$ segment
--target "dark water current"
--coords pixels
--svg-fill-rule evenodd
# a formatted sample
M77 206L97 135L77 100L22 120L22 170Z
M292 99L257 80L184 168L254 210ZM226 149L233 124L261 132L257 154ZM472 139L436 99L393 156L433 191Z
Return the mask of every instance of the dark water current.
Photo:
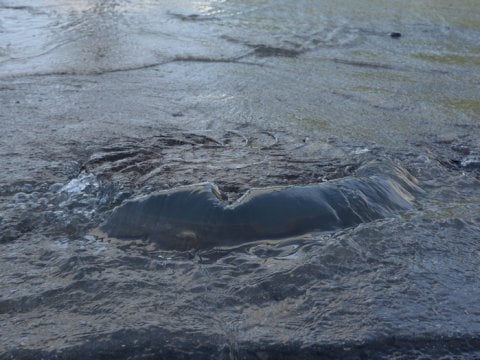
M415 179L404 169L391 163L373 162L363 166L355 172L355 176L346 177L340 180L304 186L274 186L249 190L236 201L230 204L225 201L226 196L220 191L216 185L208 182L175 188L132 199L115 208L99 230L109 237L129 239L140 239L154 242L163 249L178 250L200 249L235 245L257 240L283 238L316 230L327 231L339 230L386 217L390 217L397 211L412 209L413 193L420 191Z
M198 1L108 0L0 0L0 359L168 358L263 359L373 358L480 359L480 12L476 1L425 0L416 2L239 0ZM216 184L207 191L196 184Z

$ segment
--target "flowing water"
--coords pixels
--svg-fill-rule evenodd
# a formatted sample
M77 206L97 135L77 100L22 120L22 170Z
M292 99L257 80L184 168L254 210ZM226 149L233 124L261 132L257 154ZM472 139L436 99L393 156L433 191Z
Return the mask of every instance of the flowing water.
M148 0L0 0L0 358L217 358L221 359L332 358L480 358L480 38L480 10L476 0L369 1L275 0L160 1ZM211 218L195 222L195 230L173 228L175 236L192 240L186 249L168 250L161 246L163 229L155 228L155 243L140 235L128 239L99 236L98 229L126 204L204 182L217 184L216 196L225 210L245 200L244 194L263 194L245 204L264 199L257 216L268 221L268 231L258 238L255 211L244 215L256 236L242 237L243 227L226 227L208 247ZM347 226L317 226L299 216L295 233L281 232L290 225L281 217L311 200L301 189L327 189L341 186L341 203L356 220L348 223L334 203L324 205L330 221ZM407 204L372 217L357 212L383 208L401 193ZM395 179L383 176L398 168L416 187L407 194ZM385 190L373 199L359 187L380 182ZM283 189L286 201L272 202L271 189ZM194 197L187 212L196 219L198 202ZM223 237L243 238L235 243L222 244ZM179 214L185 216L177 206L167 206Z

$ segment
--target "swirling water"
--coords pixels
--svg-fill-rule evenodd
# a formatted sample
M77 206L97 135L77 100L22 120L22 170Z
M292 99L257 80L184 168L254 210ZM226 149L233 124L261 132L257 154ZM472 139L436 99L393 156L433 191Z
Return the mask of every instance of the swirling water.
M480 105L480 14L474 1L423 1L390 3L383 1L256 1L0 0L0 119L1 123L0 226L0 358L155 358L245 358L394 357L403 358L452 356L471 358L480 357L480 182ZM424 192L416 196L411 209L336 231L315 231L280 239L268 239L196 251L167 251L148 241L99 238L92 232L116 207L133 197L204 181L216 182L232 203L249 189L277 185L305 185L354 176L356 169L377 159L389 159L415 176Z

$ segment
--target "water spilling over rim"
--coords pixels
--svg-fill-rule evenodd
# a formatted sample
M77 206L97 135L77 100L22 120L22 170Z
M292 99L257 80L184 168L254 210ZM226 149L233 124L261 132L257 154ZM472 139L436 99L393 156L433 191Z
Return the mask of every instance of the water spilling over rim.
M227 246L260 239L279 238L305 233L313 230L332 231L350 227L381 218L389 217L400 211L410 209L414 198L414 193L420 191L415 179L404 169L390 162L384 164L375 161L361 167L354 176L315 185L301 186L272 187L250 190L232 204L225 203L218 188L212 182L176 188L130 200L117 207L96 233L100 235L105 234L110 237L129 239L145 239L157 243L160 248L178 250L206 248L217 246Z

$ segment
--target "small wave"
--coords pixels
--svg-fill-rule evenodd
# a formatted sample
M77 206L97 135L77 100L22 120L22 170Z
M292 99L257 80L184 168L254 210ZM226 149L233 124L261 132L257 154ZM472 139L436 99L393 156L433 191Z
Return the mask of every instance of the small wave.
M404 169L390 162L386 164L373 162L359 169L354 177L349 177L316 185L277 187L250 190L243 196L232 204L225 203L218 188L211 182L176 188L131 200L116 208L108 219L100 228L100 232L116 238L141 238L156 242L163 249L183 250L236 244L261 239L278 238L305 233L312 230L332 231L350 227L363 223L390 216L399 211L411 209L415 191L419 191L414 178Z

